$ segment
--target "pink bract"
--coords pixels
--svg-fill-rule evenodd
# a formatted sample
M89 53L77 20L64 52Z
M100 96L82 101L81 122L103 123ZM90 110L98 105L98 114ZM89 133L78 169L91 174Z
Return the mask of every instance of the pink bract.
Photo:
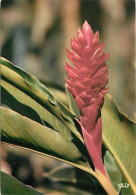
M104 51L102 51L105 45L105 43L100 44L99 39L99 33L97 32L94 34L89 24L85 21L83 25L83 29L78 28L77 37L74 36L71 40L71 51L67 48L67 56L70 61L75 65L71 66L67 61L65 68L69 77L66 81L68 85L67 87L70 92L73 96L78 107L80 111L80 123L82 130L86 146L91 157L95 168L96 169L100 170L103 174L107 176L101 157L102 133L101 109L103 105L104 101L104 96L109 88L105 88L108 82L108 73L107 69L108 67L105 61L109 58L110 54L106 55Z

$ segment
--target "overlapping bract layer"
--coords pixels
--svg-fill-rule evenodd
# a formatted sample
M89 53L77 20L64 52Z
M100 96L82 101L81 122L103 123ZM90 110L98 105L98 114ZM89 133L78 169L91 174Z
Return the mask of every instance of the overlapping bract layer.
M104 62L109 58L110 54L106 55L104 51L101 50L105 47L105 43L99 44L99 34L97 31L94 35L91 28L87 22L85 22L82 29L79 28L77 34L77 38L74 36L71 40L71 47L72 51L67 49L67 56L74 65L75 66L71 66L67 61L65 68L69 77L66 81L68 85L68 89L72 94L79 109L81 114L80 118L80 122L82 129L86 145L96 169L99 169L102 173L106 175L101 158L101 146L102 134L101 113L101 109L103 105L104 101L104 96L108 89L105 87L108 82L108 77L107 64Z

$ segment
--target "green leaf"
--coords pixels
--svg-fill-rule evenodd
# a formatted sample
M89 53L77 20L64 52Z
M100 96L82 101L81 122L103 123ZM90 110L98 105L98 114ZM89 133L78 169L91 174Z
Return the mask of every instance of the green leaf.
M1 133L2 137L2 141L8 143L12 144L36 151L42 154L46 155L50 157L53 157L64 162L69 163L80 168L81 167L83 166L83 169L87 169L91 170L89 165L80 153L76 146L64 137L64 136L57 132L36 122L21 115L7 108L5 108L1 107L1 111L2 117L1 115L2 123L1 127L2 131Z
M19 146L23 148L28 149L53 158L57 159L74 166L87 172L94 175L94 173L90 167L89 163L85 160L81 154L76 146L71 142L67 140L64 136L57 132L36 122L17 113L10 109L1 107L1 117L2 121L1 128L2 141L8 143Z
M19 181L15 178L14 177L7 174L3 172L1 172L1 191L2 195L9 195L7 194L14 195L22 195L20 194L24 195L22 194L27 195L43 195L43 194L35 190L34 188L27 186Z
M134 191L132 192L136 192L136 189L134 183L136 183L136 155L136 149L135 151L136 145L136 125L133 121L129 120L127 116L120 112L119 111L117 107L113 101L110 95L108 94L105 99L105 102L104 107L102 110L102 114L103 134L103 142L110 152L111 152L115 159L121 170L123 175L125 176L126 180L130 185L130 188Z
M71 132L67 126L57 117L55 116L48 110L37 101L39 100L35 100L25 93L16 87L9 83L3 80L1 81L2 91L2 103L21 114L30 118L31 119L44 125L44 124L48 126L61 133L67 137L67 139L72 140L73 137Z
M76 126L77 122L74 119L74 115L62 104L56 100L54 98L43 84L38 81L35 77L29 74L18 68L11 63L5 59L1 58L1 63L2 63L1 67L2 79L1 84L2 88L2 103L18 113L31 119L41 124L51 128L65 136L68 140L75 144L80 150L80 151L85 158L90 160L89 156L83 141L82 137L78 131Z
M53 125L53 129L57 131L59 131L67 137L67 139L71 140L73 139L73 135L74 133L83 144L83 140L82 137L78 131L77 131L74 120L74 116L67 108L67 107L62 104L53 97L53 96L43 84L37 79L32 75L23 71L23 70L15 66L10 62L7 60L3 58L1 58L1 69L2 85L6 92L9 93L9 98L12 96L19 102L26 105L30 107L37 112L41 119L51 126ZM6 98L2 96L3 97L2 102L4 101L4 104L9 104L6 100Z

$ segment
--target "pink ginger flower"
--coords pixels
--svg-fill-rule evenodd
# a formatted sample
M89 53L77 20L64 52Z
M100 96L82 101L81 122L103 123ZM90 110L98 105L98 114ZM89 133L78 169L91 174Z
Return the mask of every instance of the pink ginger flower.
M67 87L73 96L78 107L80 111L80 123L82 130L85 143L95 168L95 172L97 168L103 174L108 177L101 158L102 132L101 107L102 108L104 101L104 96L109 88L105 88L108 82L108 73L107 69L108 67L105 61L109 58L110 54L106 55L104 51L101 50L105 47L105 43L99 44L99 31L94 34L89 24L85 21L83 25L83 29L78 28L77 37L76 39L75 35L71 41L71 47L72 51L67 49L67 56L70 61L75 65L73 66L66 62L65 68L68 75L68 79L66 79Z

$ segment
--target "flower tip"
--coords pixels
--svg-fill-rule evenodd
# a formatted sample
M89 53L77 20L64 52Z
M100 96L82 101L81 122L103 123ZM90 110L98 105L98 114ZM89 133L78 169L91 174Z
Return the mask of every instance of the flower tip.
M94 36L94 39L95 37L98 41L99 39L99 31L97 31Z
M86 19L83 25L89 25Z
M83 31L92 31L91 27L86 20L83 25Z
M88 43L88 45L89 45L93 38L93 32L90 25L89 25L87 21L85 21L83 25L83 31L86 39Z

